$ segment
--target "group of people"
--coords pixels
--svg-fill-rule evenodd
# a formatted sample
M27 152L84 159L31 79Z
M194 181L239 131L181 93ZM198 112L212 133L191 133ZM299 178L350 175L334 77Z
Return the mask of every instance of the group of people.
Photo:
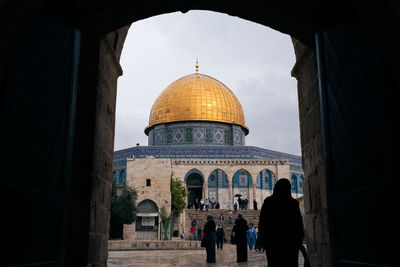
M298 201L292 198L290 180L281 178L277 182L273 191L273 195L265 199L261 209L258 227L258 232L252 223L248 224L240 212L238 215L232 230L231 237L231 243L236 244L237 262L246 262L248 258L247 245L250 251L257 248L262 249L266 252L268 267L298 267L298 256L299 250L304 248L302 244L304 235L302 218L299 207ZM216 263L216 243L218 249L222 249L225 236L223 228L223 224L220 220L217 227L215 222L213 216L209 215L203 231L203 238L207 240L206 244L207 263Z
M196 208L196 212L199 208L201 212L204 208L207 212L209 208L210 209L219 209L221 204L212 197L210 200L206 198L205 202L203 198L200 199L196 198L194 203L189 202L187 206L188 209Z
M238 197L237 202L234 203L234 207L235 213L238 209L248 209L249 205L249 203L248 199L241 199L241 197ZM258 210L258 204L255 198L253 201L253 206L254 210Z

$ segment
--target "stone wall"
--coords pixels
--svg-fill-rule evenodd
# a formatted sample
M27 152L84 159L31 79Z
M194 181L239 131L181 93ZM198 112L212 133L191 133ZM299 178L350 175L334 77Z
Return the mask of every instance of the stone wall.
M106 266L108 254L108 248L111 194L111 183L113 160L116 98L117 79L123 73L119 64L119 58L129 25L109 34L101 37L84 32L82 34L81 58L77 102L77 112L74 150L81 153L75 153L73 161L73 174L75 178L71 186L72 195L70 204L71 214L69 224L72 231L69 235L68 253L75 257L67 257L68 265L75 266L82 262L89 262L95 266ZM75 251L76 244L87 244L88 249L80 251L78 255Z
M306 240L308 249L313 265L318 266L330 266L330 261L327 210L325 166L323 155L319 97L317 69L316 55L314 51L310 49L297 40L292 38L293 43L296 56L296 63L292 70L292 74L298 81L299 116L301 133L302 163L305 177L304 184L304 216Z

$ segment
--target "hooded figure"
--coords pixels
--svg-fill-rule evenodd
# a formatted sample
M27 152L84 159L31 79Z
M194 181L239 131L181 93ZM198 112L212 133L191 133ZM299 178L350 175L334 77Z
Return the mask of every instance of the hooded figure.
M242 216L242 214L238 214L238 218L235 222L235 224L232 230L235 234L235 240L237 255L237 262L247 262L248 257L247 248L247 231L249 228L247 224L247 222Z
M208 241L208 244L206 248L207 262L208 263L215 263L216 261L216 234L216 224L215 224L213 216L209 215L207 217L207 222L204 226L203 231L205 235L205 237Z
M298 257L299 249L302 244L304 234L302 218L299 207L299 202L291 197L291 184L289 180L281 177L276 183L273 191L273 195L265 199L261 209L259 224L259 233L265 249L269 267L294 267L298 267Z

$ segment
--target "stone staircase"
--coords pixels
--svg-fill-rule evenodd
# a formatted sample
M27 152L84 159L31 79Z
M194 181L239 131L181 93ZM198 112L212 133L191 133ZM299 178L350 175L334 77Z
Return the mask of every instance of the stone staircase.
M192 209L185 209L185 239L190 239L190 233L191 223L194 218L197 222L196 231L196 238L197 236L197 226L199 225L203 228L207 220L207 215L212 215L217 226L220 219L218 219L221 213L224 217L224 229L226 237L229 243L230 238L230 234L231 234L234 223L234 217L232 220L232 224L229 224L228 209L210 209L207 211L203 210L203 211ZM258 225L260 210L254 211L256 210L238 210L238 213L241 213L244 219L249 223L253 223L257 227Z

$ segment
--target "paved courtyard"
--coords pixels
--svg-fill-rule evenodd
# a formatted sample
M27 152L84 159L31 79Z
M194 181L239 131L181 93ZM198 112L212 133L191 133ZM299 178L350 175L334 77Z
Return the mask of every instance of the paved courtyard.
M238 266L250 266L254 267L267 266L265 253L255 252L248 253L248 263L236 263L236 246L229 244L225 244L223 251L217 250L217 263L215 264L206 263L206 254L205 249L199 250L147 250L125 251L109 251L108 267L133 266L147 267L154 266L160 267L175 266L188 266L192 267L199 266L227 266L231 267ZM303 266L303 261L301 257L299 257L299 266Z

